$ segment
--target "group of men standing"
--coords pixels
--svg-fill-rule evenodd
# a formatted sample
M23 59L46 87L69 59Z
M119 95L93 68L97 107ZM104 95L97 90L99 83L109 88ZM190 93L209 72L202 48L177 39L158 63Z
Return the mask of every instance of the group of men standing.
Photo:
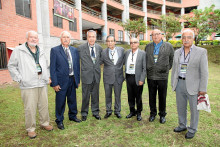
M105 92L106 112L104 119L109 117L113 114L112 103L112 93L114 89L115 102L114 107L114 113L117 118L121 118L121 93L123 81L126 79L129 108L130 112L125 118L130 118L136 115L138 121L142 121L141 113L143 109L142 98L143 87L145 82L145 78L147 78L149 97L150 114L149 121L153 122L157 114L156 97L158 90L160 123L165 123L166 109L167 84L169 71L173 66L171 83L174 91L176 91L177 106L179 121L179 125L173 132L181 132L187 129L186 117L187 105L187 100L189 100L191 113L191 123L185 138L193 138L198 126L197 96L205 94L207 89L208 73L208 67L207 54L206 50L193 45L194 33L190 30L183 31L182 35L183 43L183 47L175 52L171 44L162 40L162 31L155 29L152 33L153 42L147 45L144 51L139 49L139 40L136 38L130 38L130 45L131 49L125 52L123 48L115 46L116 41L114 36L107 36L106 40L108 47L103 50L101 46L95 43L96 39L96 32L92 30L87 31L87 43L80 45L77 49L69 45L71 37L70 32L64 31L60 35L61 45L51 48L50 59L50 66L47 62L44 52L38 46L38 36L36 32L32 31L26 33L27 42L16 48L13 52L8 65L9 70L13 79L20 83L21 93L25 109L25 119L26 129L30 138L36 138L35 130L36 126L36 108L39 108L40 120L40 125L45 129L49 131L54 129L49 123L47 87L48 82L55 91L56 95L56 119L57 127L62 130L65 129L63 122L66 100L69 108L68 116L70 121L79 122L86 121L89 109L89 103L91 97L91 108L93 116L98 120L102 120L99 114L99 88L101 76L101 70L100 65L104 64L103 73L103 79ZM81 120L77 118L77 109L76 90L80 85L80 75L82 84L82 97ZM125 72L123 72L123 64L125 68Z

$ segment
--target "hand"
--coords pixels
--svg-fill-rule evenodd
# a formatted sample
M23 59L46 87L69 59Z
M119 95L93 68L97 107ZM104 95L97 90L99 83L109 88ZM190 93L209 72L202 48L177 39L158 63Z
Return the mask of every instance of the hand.
M139 86L142 86L144 83L145 82L139 81Z
M202 95L204 96L206 93L206 92L199 91L198 94L199 96Z
M80 82L78 85L78 89L80 86Z
M49 84L53 83L52 82L50 77L49 80Z
M61 88L59 85L56 86L52 88L57 92L59 92Z

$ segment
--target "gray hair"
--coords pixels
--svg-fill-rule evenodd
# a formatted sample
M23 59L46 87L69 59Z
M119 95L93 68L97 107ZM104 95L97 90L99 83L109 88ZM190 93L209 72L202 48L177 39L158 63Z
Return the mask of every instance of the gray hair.
M67 34L71 39L71 34L67 31L62 31L60 35L60 38L62 38L63 34L66 33L67 33Z
M31 30L27 32L26 33L26 39L28 39L29 33L37 34L38 37L38 33L36 32L37 31Z
M194 30L193 32L191 29L186 29L181 32L182 34L182 35L187 32L189 32L193 34L193 39L195 36Z
M135 37L133 37L129 40L136 39L139 43L139 39Z
M88 37L88 33L91 32L95 33L95 36L97 36L96 31L92 30L88 30L90 31L87 31L87 35Z

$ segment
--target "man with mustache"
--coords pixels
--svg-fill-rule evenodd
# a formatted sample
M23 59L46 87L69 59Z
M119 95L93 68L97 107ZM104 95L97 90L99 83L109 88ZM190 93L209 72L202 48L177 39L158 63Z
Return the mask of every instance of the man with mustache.
M199 112L197 109L197 97L200 95L205 95L207 91L208 75L208 69L207 50L193 45L194 37L194 33L191 29L187 29L182 32L182 38L183 46L179 49L175 51L172 71L171 82L173 90L176 92L176 101L178 114L179 126L173 130L178 133L187 130L189 131L185 135L185 139L190 139L194 137L197 130L199 117ZM187 104L189 100L191 116L190 125L187 129Z
M53 130L53 127L49 125L50 120L49 116L48 107L48 103L47 84L50 83L49 76L49 66L43 49L39 48L38 43L39 40L37 32L33 31L27 31L26 36L27 42L15 48L13 51L8 64L8 69L11 75L12 79L20 84L21 93L21 97L23 101L24 105L25 113L25 127L28 133L28 135L31 139L36 137L38 135L35 133L36 125L36 110L38 107L40 119L40 126L46 130L49 131Z

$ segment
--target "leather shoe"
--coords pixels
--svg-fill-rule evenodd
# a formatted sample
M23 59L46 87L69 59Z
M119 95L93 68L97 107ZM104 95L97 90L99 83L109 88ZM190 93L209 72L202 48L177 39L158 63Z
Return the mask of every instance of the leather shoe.
M117 113L115 114L117 118L122 118L120 113Z
M163 124L167 121L166 120L165 117L160 117L160 123Z
M94 116L97 120L101 120L101 117L98 115L93 115L93 118Z
M37 136L35 132L34 131L32 132L28 132L28 135L30 139L33 139Z
M136 114L131 112L131 113L126 116L126 118L132 118L130 117L136 116Z
M112 113L105 113L107 114L103 117L106 118L110 117Z
M141 114L137 114L137 121L141 121L142 119Z
M174 129L174 132L183 132L183 131L187 130L187 128L183 128L177 127Z
M81 120L77 118L72 118L74 119L70 119L68 120L73 121L79 123L81 122Z
M195 135L195 133L187 132L185 136L186 139L192 139Z
M53 126L49 125L47 126L41 126L41 128L47 130L48 131L52 131L53 130Z
M87 120L87 116L82 116L82 121L86 121Z
M64 129L64 124L62 123L58 124L57 123L57 127L61 130L64 130L65 128Z
M149 118L149 122L153 122L155 120L155 116L150 116Z

